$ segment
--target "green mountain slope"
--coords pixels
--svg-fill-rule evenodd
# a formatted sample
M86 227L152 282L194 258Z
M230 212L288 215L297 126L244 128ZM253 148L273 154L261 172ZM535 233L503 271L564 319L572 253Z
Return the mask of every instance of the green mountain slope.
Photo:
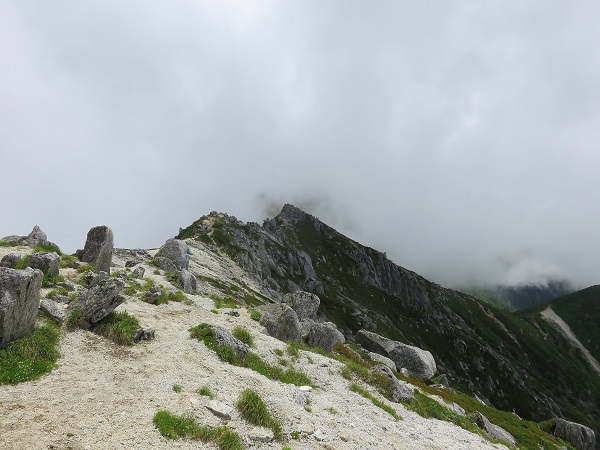
M393 263L382 253L353 241L317 219L290 205L286 205L278 216L265 222L262 227L255 223L245 224L230 216L214 213L204 217L180 232L178 238L194 238L228 254L274 297L299 289L316 293L321 299L321 307L325 315L349 336L364 327L391 338L427 349L435 356L439 372L448 374L454 386L466 392L472 393L496 406L533 420L544 420L559 414L600 431L600 380L582 357L558 331L544 321L534 317L526 319L488 305L469 295L437 285L416 274Z

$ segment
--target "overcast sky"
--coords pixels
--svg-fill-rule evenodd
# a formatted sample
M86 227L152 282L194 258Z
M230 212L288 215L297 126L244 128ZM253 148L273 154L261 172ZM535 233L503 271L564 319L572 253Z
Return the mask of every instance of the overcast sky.
M200 216L216 209L247 221L260 221L285 202L296 204L360 242L386 252L391 260L443 284L540 282L564 275L580 286L600 283L600 3L595 0L383 1L154 0L42 1L3 0L0 4L0 235L27 234L36 223L66 252L82 248L89 228L103 223L112 227L117 247L157 247Z

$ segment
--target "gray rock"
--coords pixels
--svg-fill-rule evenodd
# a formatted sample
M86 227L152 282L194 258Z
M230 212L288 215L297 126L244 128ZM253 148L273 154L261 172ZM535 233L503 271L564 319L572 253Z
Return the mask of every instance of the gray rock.
M179 287L183 290L184 293L191 293L197 289L197 280L195 276L190 272L186 269L182 269L179 273L178 280Z
M32 268L41 270L45 274L52 276L55 276L59 274L59 268L58 264L60 257L57 253L51 252L36 252L38 253L33 253L28 256L27 265Z
M331 352L336 344L341 344L345 343L345 339L343 335L332 322L327 322L325 323L317 323L313 325L307 335L307 344L312 347L318 347L323 349L326 351Z
M113 248L113 256L117 257L125 261L125 267L133 267L138 264L145 262L149 262L152 258L148 251L143 249L129 249Z
M112 259L112 255L114 244L112 230L106 226L98 226L89 230L84 248L83 250L77 250L76 255L80 261L93 264L97 271L103 271L109 273Z
M81 328L88 329L94 324L101 320L105 317L125 300L120 294L125 284L123 280L113 277L102 279L93 287L84 292L68 306L66 317L75 317L75 324Z
M167 240L157 253L155 259L161 258L165 258L171 261L177 270L188 269L189 261L189 247L185 242L177 239L172 238Z
M176 273L178 272L178 270L174 263L168 258L164 257L156 257L154 260L159 268L167 272Z
M431 353L416 347L398 343L388 354L389 358L395 362L396 366L406 368L411 376L426 381L432 378L435 374L437 369L435 361Z
M577 450L594 450L596 443L595 434L593 430L583 425L574 422L570 422L557 417L554 433L555 436L569 443Z
M301 336L303 339L307 337L311 329L317 322L313 320L309 319L300 322L301 332Z
M245 358L249 348L247 345L235 338L233 336L229 331L222 327L214 325L207 325L212 330L214 339L221 345L226 345L232 348L241 359Z
M145 270L143 267L139 266L132 271L132 278L137 279L139 279L143 277L145 272Z
M31 247L35 247L37 245L47 242L47 236L38 225L35 225L33 229L27 237L27 245Z
M85 287L90 288L94 287L99 282L104 279L108 278L108 273L103 271L98 273L92 271L88 271L82 278L83 284Z
M206 406L212 413L221 418L225 420L231 420L231 413L233 412L233 408L226 404L217 400L212 399Z
M43 275L41 271L29 268L22 270L18 270L1 267L0 272L0 349L6 347L11 342L29 334L34 330L36 317L40 302L40 292Z
M502 428L496 425L491 423L487 418L477 411L475 414L475 424L485 431L488 436L493 439L498 439L506 441L510 443L513 447L516 445L516 441L514 437L508 432Z
M375 333L367 331L363 329L358 332L355 337L355 341L360 344L366 349L372 352L380 354L389 358L395 363L397 369L405 368L410 376L418 378L426 381L435 375L436 369L435 361L430 352L392 340L386 338Z
M159 286L155 285L153 285L149 290L144 293L143 300L148 303L153 304L155 304L157 300L162 294L162 290Z
M401 402L411 403L414 398L414 388L408 383L398 380L388 366L384 364L380 364L371 368L370 371L385 377L390 380L390 387L389 391L390 399L395 402Z
M154 329L146 329L140 328L136 330L134 337L134 342L136 343L140 341L141 340L151 340L155 339L155 333L156 333Z
M40 305L39 309L46 313L50 317L60 322L64 322L64 314L63 310L59 308L56 302L50 299L43 299L40 301Z
M1 240L10 246L14 246L27 245L27 238L23 236L11 235L2 238Z
M371 352L367 353L371 359L372 360L376 362L384 364L387 366L392 370L397 370L396 365L392 360L384 356L377 353Z
M300 390L296 387L294 386L291 391L291 397L293 402L298 405L303 407L307 405L307 397L306 393Z
M429 395L428 397L435 401L442 406L446 408L459 415L465 416L466 415L466 411L459 405L453 402L447 403L440 396L434 395Z
M391 340L372 332L368 331L363 328L356 333L355 338L355 342L363 346L367 350L371 352L377 353L386 357L394 347L396 342Z
M317 312L320 305L320 300L317 295L302 291L298 291L290 294L287 294L283 297L282 302L287 304L296 312L299 321L311 320L315 321L317 317Z
M300 342L301 334L301 330L297 315L295 311L285 303L264 304L255 309L261 314L259 323L265 327L268 334L284 342L291 341Z
M248 438L252 441L264 443L269 443L273 441L274 437L273 432L269 429L264 428L260 427L255 427L248 433Z
M439 376L438 381L437 383L445 387L450 387L450 383L448 378L446 374L443 374Z
M23 255L20 253L16 252L12 252L5 255L0 262L0 267L4 267L11 268L13 267L19 262Z

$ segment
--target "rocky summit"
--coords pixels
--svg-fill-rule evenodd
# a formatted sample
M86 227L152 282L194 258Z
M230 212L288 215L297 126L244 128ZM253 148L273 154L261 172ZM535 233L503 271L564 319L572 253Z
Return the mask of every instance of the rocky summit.
M285 205L278 216L259 223L244 223L226 214L212 212L183 229L158 249L113 249L113 231L105 225L89 231L83 250L73 255L64 255L37 225L28 236L7 236L0 243L0 449L115 449L148 448L381 449L594 449L600 424L600 387L596 341L600 293L595 287L517 314L501 310L464 293L444 288L389 260L385 254L362 245L292 205Z

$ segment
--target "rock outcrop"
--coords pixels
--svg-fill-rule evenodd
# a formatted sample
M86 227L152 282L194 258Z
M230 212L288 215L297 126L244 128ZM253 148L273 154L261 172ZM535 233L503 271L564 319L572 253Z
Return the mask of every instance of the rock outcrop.
M411 403L414 398L414 388L409 384L403 381L398 380L389 367L384 364L380 364L369 369L375 373L388 379L390 383L390 399L395 402L401 402Z
M75 300L69 304L66 315L68 322L71 326L77 326L84 329L88 329L93 325L101 320L105 317L125 300L120 294L125 285L124 281L118 278L112 277L99 280L96 285L84 292Z
M405 368L411 376L427 381L435 375L436 369L435 361L431 353L427 351L395 341L388 339L377 334L363 329L358 332L355 337L355 341L371 352L378 353L391 359L395 364L398 369Z
M84 248L83 250L77 250L76 255L80 261L92 264L98 272L102 271L110 273L110 269L114 244L112 229L106 226L98 226L89 230Z
M596 443L595 434L593 430L583 425L565 420L557 417L554 431L554 435L567 442L573 446L577 450L594 450Z
M59 269L58 262L60 261L60 257L57 253L51 252L37 252L29 255L28 254L27 265L32 268L41 270L45 274L51 276L55 276L59 274Z
M160 268L166 271L180 271L183 269L188 269L189 263L189 247L184 241L172 238L166 241L156 254L155 258Z
M291 341L299 342L301 337L301 328L297 315L293 309L286 304L281 303L263 305L255 309L261 314L259 323L264 326L268 333L272 336L284 342Z
M282 302L287 304L296 312L299 321L312 320L316 320L318 309L321 301L317 295L303 291L298 291L290 294L287 294L283 297Z
M343 335L332 322L327 322L325 323L315 323L310 329L307 335L306 340L307 344L312 347L318 347L326 351L331 352L336 344L341 344L345 343L345 339Z
M18 270L1 267L0 272L0 348L4 348L13 341L29 334L34 330L36 317L40 302L40 292L43 275L40 270L28 268L24 270Z
M21 260L22 254L18 252L13 252L6 254L0 261L0 267L3 267L12 268Z
M212 333L212 337L216 340L218 344L225 345L231 347L235 351L239 358L243 359L245 358L249 348L247 345L237 339L226 329L222 327L215 325L206 325L211 329Z

